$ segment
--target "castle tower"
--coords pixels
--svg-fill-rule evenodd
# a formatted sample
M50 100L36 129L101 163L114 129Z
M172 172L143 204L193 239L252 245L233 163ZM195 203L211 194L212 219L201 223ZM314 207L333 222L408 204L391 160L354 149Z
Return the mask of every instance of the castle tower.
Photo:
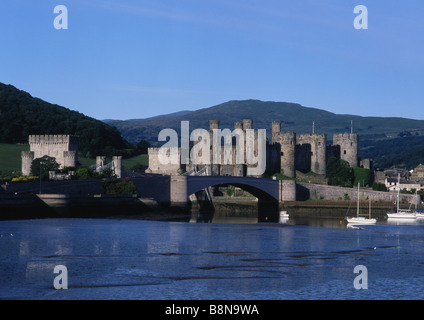
M31 174L31 170L32 162L34 159L34 152L30 151L23 151L21 152L22 164L22 175L24 176L28 176Z
M77 156L79 140L77 136L67 135L30 135L29 137L30 151L34 152L34 158L40 158L46 155L55 158L57 163L59 164L61 168L67 166L65 163L65 151L74 151L76 154L70 153L66 153L66 162L69 164L74 164L71 166L76 166L77 160Z
M63 159L64 161L63 166L66 167L76 167L77 163L77 152L75 151L63 151Z
M217 129L219 129L219 120L210 120L209 122L210 126L210 130Z
M54 158L61 168L66 167L75 167L77 163L77 156L79 140L77 136L67 135L30 135L29 137L30 153L26 152L21 154L22 158L22 171L23 175L30 175L32 160L42 157L46 155Z
M275 137L278 136L278 135L281 131L281 122L277 121L273 121L272 124L272 143L274 143Z
M101 172L102 171L102 167L105 165L106 157L104 156L97 156L96 159L96 167L95 171L97 172Z
M295 160L296 136L296 132L278 132L280 133L273 132L273 143L280 145L280 167L283 174L287 176L292 178L296 177Z
M340 159L347 161L352 168L358 166L358 135L353 133L342 133L338 134L333 134L333 146L340 146Z
M121 172L122 168L122 156L113 156L113 167L115 175L117 178L121 178L122 176Z
M311 171L317 174L326 175L326 144L327 138L326 134L311 133L313 134L302 134L297 136L297 162L296 166L302 171L306 172Z
M243 119L243 130L249 129L253 129L253 120L251 119Z
M234 129L243 129L243 123L241 122L234 122Z

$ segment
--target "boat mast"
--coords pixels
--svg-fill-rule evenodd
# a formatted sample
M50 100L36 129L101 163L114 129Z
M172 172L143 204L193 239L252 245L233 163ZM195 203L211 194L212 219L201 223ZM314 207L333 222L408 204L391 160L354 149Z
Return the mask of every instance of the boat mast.
M369 196L369 219L371 219L371 199Z
M357 217L359 217L359 190L360 184L358 181L358 185L357 200Z
M398 172L398 186L397 201L397 213L399 213L399 202L400 186L400 175Z

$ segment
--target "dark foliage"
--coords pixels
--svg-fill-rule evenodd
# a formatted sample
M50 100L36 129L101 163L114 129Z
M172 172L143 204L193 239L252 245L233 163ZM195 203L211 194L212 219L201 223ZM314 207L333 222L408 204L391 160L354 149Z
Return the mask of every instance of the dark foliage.
M349 163L343 160L335 158L330 158L327 163L327 176L329 185L348 187L352 187L354 179L354 173L352 168L350 168Z
M0 83L0 142L7 143L27 143L29 134L69 134L79 136L80 140L79 151L83 156L94 157L97 155L103 155L110 156L114 155L131 156L135 154L134 147L121 137L117 129L102 122L79 113L57 105L51 104L40 99L32 97L31 95L12 86Z
M49 178L49 171L55 171L59 169L59 165L54 157L51 157L46 155L42 157L34 159L32 162L31 167L31 175L36 176L41 176L42 181L43 180L48 180Z

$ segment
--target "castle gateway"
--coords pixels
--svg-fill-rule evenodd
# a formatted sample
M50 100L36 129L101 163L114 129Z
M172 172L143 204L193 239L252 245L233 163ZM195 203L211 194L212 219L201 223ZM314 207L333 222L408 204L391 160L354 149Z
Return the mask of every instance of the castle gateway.
M30 135L29 137L30 151L23 151L21 155L22 157L22 175L26 176L30 175L32 162L35 158L40 158L46 155L52 157L54 157L61 168L66 167L76 167L77 163L78 148L79 140L77 136L67 135Z

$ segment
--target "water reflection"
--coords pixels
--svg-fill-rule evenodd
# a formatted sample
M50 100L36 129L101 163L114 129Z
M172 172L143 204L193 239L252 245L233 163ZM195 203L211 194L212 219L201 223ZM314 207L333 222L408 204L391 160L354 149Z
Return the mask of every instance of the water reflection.
M351 224L347 222L345 218L341 217L330 218L326 217L309 217L306 215L299 214L297 215L281 215L277 223L283 225L299 225L323 227L329 228L356 229L362 229L368 224ZM259 223L257 215L248 215L244 216L239 214L237 215L215 213L217 212L204 214L192 213L189 223L216 223L255 224ZM424 224L424 217L420 217L416 219L383 219L377 220L377 225L381 225L385 224L390 225L417 225Z
M217 223L199 223L163 222L117 219L59 219L32 221L9 221L0 223L0 298L57 299L308 299L343 299L394 298L396 293L407 298L423 298L424 266L424 238L422 222L412 225L391 225L384 222L357 230L342 230L345 225L342 219L310 219L290 216L286 222L273 224L252 222L252 217L218 217ZM370 273L370 290L356 291L352 285L354 277L353 268L359 264L366 265ZM54 290L52 286L54 277L53 270L57 264L66 265L69 271L69 290ZM312 228L308 226L318 226L326 228Z
M338 218L316 218L312 217L292 216L280 216L277 224L288 225L299 225L316 226L334 228L347 228L347 223L344 219ZM218 213L208 215L204 215L197 213L192 213L189 223L222 223L249 224L257 224L259 221L257 216L251 216L231 215L227 214L225 215L221 215Z

